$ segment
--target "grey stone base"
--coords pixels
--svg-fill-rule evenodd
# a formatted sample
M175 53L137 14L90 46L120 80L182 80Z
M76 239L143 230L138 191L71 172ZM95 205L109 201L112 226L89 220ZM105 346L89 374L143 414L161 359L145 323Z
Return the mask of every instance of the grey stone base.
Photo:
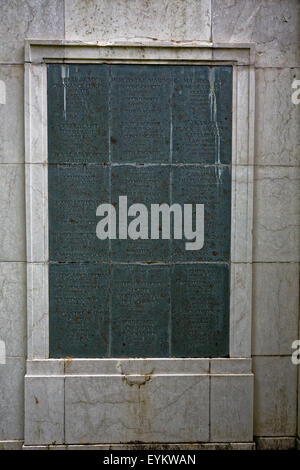
M179 451L186 450L192 451L199 450L255 450L255 442L250 442L248 443L194 443L162 444L158 443L148 444L111 444L107 445L105 444L83 445L60 445L38 446L23 445L23 450L149 450L168 450L172 451L181 450Z
M0 450L22 450L23 442L22 440L7 440L3 441L0 441Z
M259 450L288 450L297 449L297 445L296 438L292 437L255 437L256 449ZM299 445L298 448L299 450Z
M158 443L148 444L110 444L78 445L49 445L34 446L24 445L22 440L12 440L0 441L0 450L85 450L191 450L189 451L197 450L291 450L295 449L300 450L300 440L292 437L256 437L254 442L238 443L240 442L226 443L193 443L163 444Z

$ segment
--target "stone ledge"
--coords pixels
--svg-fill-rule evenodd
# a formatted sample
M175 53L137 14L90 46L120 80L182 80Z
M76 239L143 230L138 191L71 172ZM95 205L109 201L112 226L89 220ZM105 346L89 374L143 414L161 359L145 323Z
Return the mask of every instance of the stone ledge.
M294 437L254 437L254 438L256 445L256 449L259 450L295 450L297 449L297 445L296 438ZM299 446L298 449L299 451Z
M23 445L23 450L144 450L148 451L153 450L155 451L160 450L164 451L167 450L186 450L190 451L203 450L255 450L255 443L251 442L243 443L235 442L233 443L197 443L185 444L187 443L169 444L154 443L150 444L115 444L73 445L60 445L38 446Z
M27 361L27 376L57 376L78 375L82 376L97 375L174 375L184 375L188 374L197 375L207 374L214 375L238 375L251 374L252 370L251 358L217 358L213 359L205 358L196 359L184 358L171 358L167 359L153 358L140 359L136 358L128 359L124 358L114 359L77 359L67 358L65 359L40 359Z
M23 442L22 440L0 440L0 451L5 450L22 450Z
M140 60L144 61L153 60L184 60L209 61L232 62L236 65L254 65L255 55L255 44L246 42L224 43L204 41L153 41L143 38L139 40L100 41L46 40L25 39L25 63L39 64L55 60L55 62L76 61L80 61L115 60L133 59L131 51L135 51L135 55L134 60Z

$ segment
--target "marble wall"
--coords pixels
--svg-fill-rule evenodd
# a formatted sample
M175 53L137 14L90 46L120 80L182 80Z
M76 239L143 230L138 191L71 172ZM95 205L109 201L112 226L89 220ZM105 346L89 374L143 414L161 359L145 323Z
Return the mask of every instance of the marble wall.
M252 348L254 379L254 434L260 447L288 447L294 445L298 422L298 437L300 430L299 415L297 420L297 392L299 397L299 372L290 359L292 342L299 337L299 284L300 132L300 105L293 104L291 99L293 79L300 79L300 4L298 0L186 0L88 0L3 0L0 5L0 218L0 339L6 342L6 364L0 364L0 448L18 447L24 436L23 388L26 352L26 278L24 120L23 92L24 82L24 38L82 40L134 40L140 38L180 41L202 40L220 43L237 42L253 42L256 47L256 75L254 189L253 278ZM218 425L215 432L217 440Z

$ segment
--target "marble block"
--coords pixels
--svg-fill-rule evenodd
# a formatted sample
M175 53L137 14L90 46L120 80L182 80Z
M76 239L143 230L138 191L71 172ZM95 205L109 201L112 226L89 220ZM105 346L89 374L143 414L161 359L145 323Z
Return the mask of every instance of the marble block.
M296 339L296 334L298 322L299 298L299 267L298 263L255 263L253 266L253 311L252 353L255 355L290 355L292 342Z
M0 340L5 342L6 350L6 355L12 357L21 357L25 355L26 345L26 268L25 263L12 263L14 262L4 263L0 263Z
M26 445L34 444L38 445L43 444L60 444L64 442L64 378L55 376L53 377L38 377L26 376L25 379L25 442Z
M24 177L24 166L20 164L2 164L0 167L0 185L1 189L0 208L0 217L1 221L0 232L0 261L25 261L26 257L25 246L25 200Z
M255 168L254 187L253 242L253 260L259 262L295 262L299 260L300 251L299 234L300 192L300 177L299 168L263 166Z
M6 364L0 364L0 440L10 440L23 439L24 421L24 386L25 360L21 357L6 357Z
M249 0L241 2L234 0L212 0L212 40L217 43L228 42L250 42L255 43L256 49L256 64L260 66L267 66L292 67L299 66L300 62L299 39L299 23L300 5L298 0L283 1L281 0Z
M208 376L194 375L172 376L131 376L115 376L66 377L66 395L65 399L66 427L66 443L77 444L82 442L95 443L117 443L134 441L147 442L176 442L209 441L209 381Z
M300 165L300 135L299 131L300 121L300 106L292 103L292 93L296 90L292 88L293 80L300 80L300 74L299 69L291 69L289 68L279 69L273 68L260 69L256 69L256 113L255 134L256 146L255 163L259 165L272 165L295 166Z
M0 65L0 86L1 90L0 105L0 119L1 123L0 130L0 163L24 163L24 122L23 118L24 114L24 73L23 66L16 66Z
M109 0L91 1L83 3L79 0L65 0L65 31L66 39L89 40L108 40L150 38L171 41L191 41L196 40L209 41L211 33L211 0L188 0L184 2L177 0L172 1L166 0L155 0L150 3L144 0L113 2Z
M275 437L294 436L296 432L297 391L297 366L292 363L291 356L281 357L275 356L271 357L263 356L257 356L253 358L254 386L254 436Z
M60 39L64 37L64 2L61 0L29 0L25 1L13 0L3 0L0 4L0 15L2 26L0 32L0 61L8 63L24 63L24 38L30 38L53 39Z
M223 375L211 376L211 401L210 406L211 432L211 441L220 442L249 442L253 440L253 374L237 376Z

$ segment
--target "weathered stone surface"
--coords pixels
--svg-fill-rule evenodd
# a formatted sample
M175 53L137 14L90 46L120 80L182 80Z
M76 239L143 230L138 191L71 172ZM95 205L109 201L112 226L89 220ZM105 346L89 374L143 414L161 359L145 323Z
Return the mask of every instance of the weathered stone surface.
M0 364L0 414L1 418L0 423L0 440L23 439L24 415L24 380L25 368L24 359L20 357L16 357L12 358L6 358L6 364Z
M247 359L243 358L235 358L229 357L231 358L214 358L210 359L210 374L221 374L225 375L226 374L230 375L239 374L250 374L252 371L252 363L250 358Z
M256 61L257 65L266 66L299 66L300 62L299 41L299 27L300 5L298 0L285 1L277 0L270 2L267 0L249 0L246 2L241 2L234 0L212 0L212 35L213 41L218 43L227 42L251 42L255 44L256 48Z
M256 167L255 172L254 197L254 217L253 240L253 261L268 262L278 261L283 262L294 262L299 260L299 221L300 199L300 186L299 182L300 178L299 168L285 167L276 167L267 166L263 167Z
M234 358L245 357L251 357L251 317L248 312L251 311L252 291L250 287L252 280L252 265L249 263L231 263L230 268L231 274L230 278L231 282L230 301L230 356Z
M188 0L184 2L177 0L171 2L167 0L155 0L150 3L145 0L132 1L128 0L113 2L107 0L83 2L78 0L65 0L65 25L67 39L104 40L132 39L141 38L180 41L200 40L205 41L210 41L211 11L211 2L207 0Z
M66 443L77 444L82 442L95 443L109 443L137 441L148 442L186 442L197 441L204 442L209 440L209 376L185 375L181 376L167 375L158 376L115 376L65 377L66 391L65 401Z
M267 68L267 69L256 69L256 122L255 126L256 136L256 144L255 163L262 165L273 165L296 166L300 164L300 135L299 131L300 121L300 106L292 103L292 94L294 90L291 85L295 79L300 79L299 69L286 69Z
M23 115L24 115L23 81L24 71L22 66L8 66L0 65L0 86L1 90L0 103L0 119L1 123L0 130L0 163L24 163L24 126Z
M39 377L25 376L25 431L24 444L60 444L64 442L64 377Z
M291 353L291 344L296 338L296 334L298 322L299 294L299 267L297 263L255 263L253 266L253 308L252 353L255 355L287 355Z
M291 362L291 356L281 357L275 356L271 357L261 356L257 356L253 358L254 386L254 436L282 436L294 436L296 431L297 374L297 367Z
M48 235L49 225L48 188L48 167L43 164L38 163L34 164L25 164L25 183L26 205L26 256L27 262L34 263L42 263L48 262L49 258L49 233Z
M3 0L0 4L0 14L2 26L0 33L0 62L13 63L20 63L24 62L24 38L45 39L60 39L64 37L64 0L28 0L24 1L14 0Z
M2 195L0 199L0 218L1 222L0 231L0 261L25 261L26 257L25 248L25 211L24 188L24 166L20 164L0 164L0 184Z
M99 450L113 450L111 451L120 450L129 450L133 451L140 450L150 451L152 450L161 451L159 450L168 451L180 451L184 450L188 451L205 450L255 450L255 442L249 442L245 443L241 442L219 443L202 442L204 443L183 443L171 444L167 443L137 444L95 444L87 445L89 444L73 445L58 445L36 446L23 446L22 450Z
M23 445L23 441L21 440L3 440L5 441L0 441L0 450L21 450Z
M161 374L163 375L183 373L188 374L204 374L209 372L209 359L197 358L193 359L175 358L151 358L112 358L110 359L74 359L70 360L66 359L63 361L55 360L53 361L64 362L66 375L112 375L110 374L137 375ZM45 372L45 361L41 361L40 368L36 368L37 371L42 370ZM31 364L31 371L35 368L34 360Z
M211 441L220 442L243 442L252 441L253 435L253 375L248 375L232 376L228 375L219 375L211 377L211 392L210 396L211 401L210 405L211 429L210 428Z
M256 445L256 449L259 450L295 450L296 448L296 439L293 437L258 437L255 439Z
M26 336L26 267L24 263L0 263L0 340L4 341L6 346L6 355L13 357L19 356L20 357L24 356L26 348L25 342Z
M254 167L251 165L233 165L231 170L232 172L232 189L231 212L231 253L230 257L232 262L237 263L252 263L253 229L253 179Z

